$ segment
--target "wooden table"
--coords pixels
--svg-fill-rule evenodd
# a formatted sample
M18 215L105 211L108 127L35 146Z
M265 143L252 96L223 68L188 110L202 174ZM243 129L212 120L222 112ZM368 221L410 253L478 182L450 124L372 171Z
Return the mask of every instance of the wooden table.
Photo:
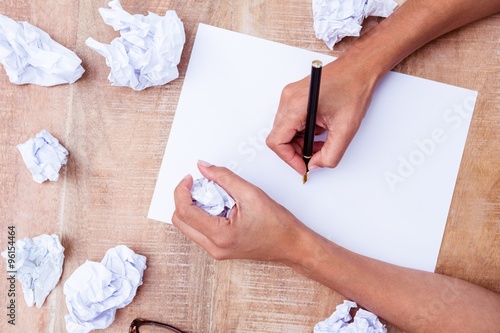
M119 35L102 22L97 8L107 6L107 1L18 0L0 2L0 12L18 21L26 20L46 31L57 41L76 52L83 60L85 75L74 84L48 88L32 85L17 86L10 83L4 71L0 71L0 184L1 248L6 248L7 226L15 225L18 238L55 233L61 237L66 256L62 278L41 309L27 308L17 282L17 327L8 326L6 316L1 315L0 332L65 332L64 316L67 312L62 284L84 260L100 261L108 248L123 244L148 257L144 281L132 303L117 312L116 320L105 332L125 333L132 319L138 316L171 323L189 332L311 332L315 323L328 316L343 299L341 295L299 275L287 267L261 262L239 261L215 261L172 226L150 220L146 217L186 70L198 23L202 22L311 50L339 55L352 44L355 38L345 38L332 53L313 34L311 0L158 1L123 0L122 5L128 12L145 14L149 11L163 15L167 9L175 9L184 23L187 38L180 66L180 78L164 86L136 92L128 88L112 87L107 80L109 70L103 58L83 44L89 36L107 43ZM500 132L498 126L500 119L500 15L497 14L444 36L422 48L397 66L396 71L476 90L479 94L456 186L436 271L464 279L498 292L500 288ZM70 152L68 165L63 168L60 180L39 185L33 181L15 147L43 129L50 131ZM2 315L8 300L6 279L2 278L0 285ZM389 332L401 332L398 328L388 324ZM365 28L377 24L377 19L370 19Z

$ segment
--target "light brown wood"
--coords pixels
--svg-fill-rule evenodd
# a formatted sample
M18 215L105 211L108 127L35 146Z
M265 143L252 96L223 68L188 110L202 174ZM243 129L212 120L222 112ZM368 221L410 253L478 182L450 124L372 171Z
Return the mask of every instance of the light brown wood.
M85 259L100 261L107 249L123 243L148 258L144 281L132 303L117 312L116 320L105 332L127 333L129 322L138 316L171 323L189 332L311 332L315 323L328 316L343 299L341 295L301 276L284 266L260 262L240 261L216 262L171 225L148 220L146 216L177 104L198 24L202 22L311 50L338 55L351 45L355 38L345 38L332 53L313 34L311 0L201 1L183 0L159 1L122 0L123 8L132 13L162 13L173 8L184 22L187 40L180 65L180 78L162 87L150 88L141 92L110 86L107 77L109 71L102 57L83 44L88 36L107 43L119 34L103 23L97 9L107 6L107 1L46 1L8 0L0 2L0 12L16 20L26 20L48 32L54 39L76 52L82 58L86 74L74 84L47 88L31 85L18 86L10 83L3 69L0 73L0 243L3 250L7 240L7 226L16 225L18 238L54 233L59 235L66 250L63 277L41 309L27 308L18 282L16 327L7 324L4 305L8 302L6 279L0 278L0 332L66 332L64 316L67 312L62 284ZM437 272L462 278L500 293L500 140L498 126L500 119L500 15L495 15L443 36L417 51L396 67L396 71L476 90L479 96L469 133L438 262ZM26 169L16 146L42 130L47 129L70 151L69 160L58 182L37 184ZM373 27L379 20L371 18L366 25ZM401 332L398 328L388 324L389 332Z

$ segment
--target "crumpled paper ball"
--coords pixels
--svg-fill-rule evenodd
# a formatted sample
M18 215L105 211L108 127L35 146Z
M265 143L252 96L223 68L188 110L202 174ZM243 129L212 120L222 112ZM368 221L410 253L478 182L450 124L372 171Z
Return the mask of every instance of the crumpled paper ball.
M361 25L364 19L369 16L374 16L387 17L393 12L398 4L392 0L312 0L314 23L314 28L317 38L322 39L330 49L343 38L347 36L359 36L362 27Z
M136 294L137 289L142 283L143 274L146 267L146 257L135 253L125 245L121 245L107 251L101 262L87 261L75 270L65 283L63 290L66 297L66 303L69 313L65 318L68 332L77 333L85 333L95 329L103 329L109 326L114 321L116 310L124 307L132 301Z
M31 308L35 303L38 309L41 307L49 293L55 288L61 276L64 258L64 248L61 244L57 235L51 235L44 234L31 239L26 237L25 239L15 241L15 264L16 278L21 282L25 300L27 305ZM7 259L8 257L8 251L3 251L2 256Z
M42 183L47 180L54 181L58 181L60 168L67 163L67 159L68 151L60 144L58 140L45 130L43 130L35 136L35 138L30 139L24 143L17 145L17 147L21 154L23 160L33 176L33 180L38 183Z
M81 59L73 52L55 41L45 32L39 28L26 22L17 22L6 16L0 14L0 63L2 63L8 75L10 82L17 84L24 84L31 83L43 86L51 86L69 83L73 83L81 77L85 70L81 65Z
M351 317L350 312L351 308L356 308L357 304L355 302L344 300L343 304L338 305L330 317L321 322L317 323L314 328L314 333L386 333L388 329L381 323L376 315L366 310L360 309L356 312L354 319Z
M191 190L191 194L194 204L212 215L217 216L228 217L235 203L234 199L221 187L216 183L205 178L195 179Z
M105 23L112 26L116 31L120 31L121 37L115 39L109 44L100 43L91 38L86 39L86 45L105 57L107 66L111 68L108 78L113 86L127 86L137 91L153 86L163 85L177 78L179 74L177 66L179 62L185 40L184 26L178 17L175 11L169 9L163 17L150 12L147 16L139 14L132 15L125 11L117 0L109 1L110 9L100 8L99 11Z

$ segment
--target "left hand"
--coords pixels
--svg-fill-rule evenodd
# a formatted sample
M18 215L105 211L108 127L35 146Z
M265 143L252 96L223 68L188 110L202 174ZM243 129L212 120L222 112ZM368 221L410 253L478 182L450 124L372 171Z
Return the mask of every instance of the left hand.
M300 237L303 232L309 229L285 208L274 201L260 189L244 180L226 168L208 165L200 161L197 165L203 176L217 183L232 196L236 203L228 218L212 216L193 204L190 190L194 181L191 176L186 176L176 188L174 194L176 209L172 218L173 224L177 227L187 236L205 249L216 259L246 259L276 261L289 264L296 256L300 256Z

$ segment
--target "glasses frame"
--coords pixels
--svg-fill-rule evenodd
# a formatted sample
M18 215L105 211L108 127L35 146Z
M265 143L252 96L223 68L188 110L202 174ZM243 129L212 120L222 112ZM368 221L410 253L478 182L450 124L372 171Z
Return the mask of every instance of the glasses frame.
M140 333L139 327L146 325L161 327L170 330L171 332L180 333L186 333L182 331L173 326L159 322L155 321L147 320L140 318L135 318L131 323L129 329L129 333Z

